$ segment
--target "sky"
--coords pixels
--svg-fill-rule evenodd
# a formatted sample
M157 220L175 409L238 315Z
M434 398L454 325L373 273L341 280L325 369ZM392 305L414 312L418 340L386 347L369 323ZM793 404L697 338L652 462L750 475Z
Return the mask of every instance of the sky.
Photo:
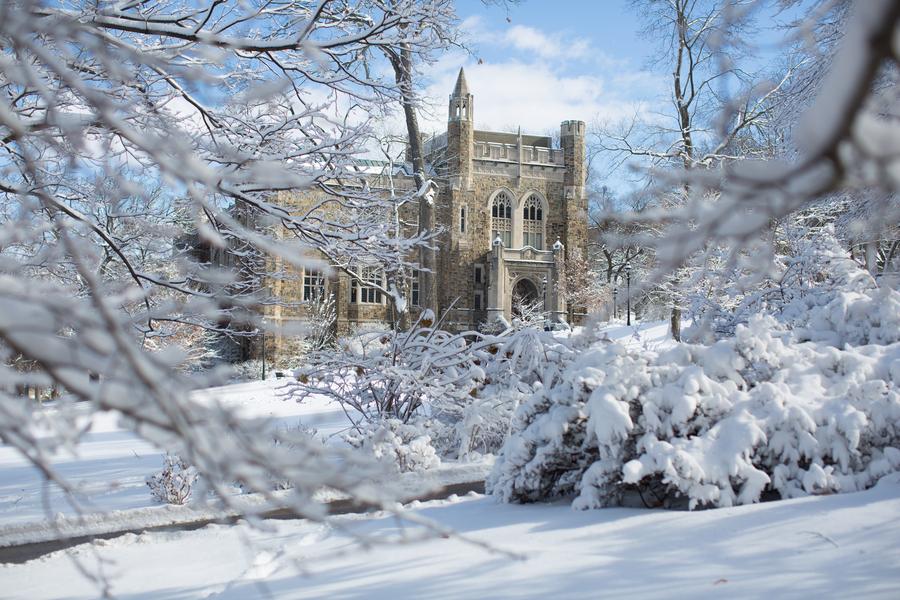
M561 121L573 119L585 121L589 128L600 122L613 123L631 118L638 113L651 117L671 110L668 101L670 79L661 67L651 64L659 46L641 32L643 23L629 0L529 0L507 7L485 4L480 0L458 0L457 10L470 52L459 50L448 51L425 69L426 94L431 109L422 115L422 132L442 132L446 129L447 99L452 90L460 67L464 67L470 90L474 95L475 128L515 132L520 125L524 133L543 134L558 132ZM753 42L762 42L760 62L781 50L782 35L764 29ZM637 186L634 178L621 170L608 177L608 184L622 194ZM797 11L778 17L782 22L797 15ZM765 25L774 23L767 15Z
M461 0L456 6L472 54L459 50L447 52L425 71L429 82L426 93L434 102L436 114L427 116L426 125L442 131L446 120L446 99L453 87L459 68L464 66L470 89L475 96L475 121L478 128L514 130L519 126L531 134L558 130L561 121L572 119L591 121L600 118L619 118L633 114L635 106L662 93L660 78L646 70L646 48L639 36L640 23L625 0L531 0L510 7L486 6L479 0Z

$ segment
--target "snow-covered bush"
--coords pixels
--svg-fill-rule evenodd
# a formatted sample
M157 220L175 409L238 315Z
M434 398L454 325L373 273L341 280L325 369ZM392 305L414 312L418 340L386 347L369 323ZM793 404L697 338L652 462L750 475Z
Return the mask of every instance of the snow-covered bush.
M230 375L233 381L245 381L260 380L262 372L262 361L259 359L253 359L229 364L231 371Z
M315 295L307 305L309 330L305 334L303 342L305 354L322 350L335 344L336 305L334 293Z
M352 446L374 456L376 460L386 463L397 472L422 471L439 466L441 462L428 434L418 424L402 422L398 419L388 419L380 422L367 423L361 434L347 434L344 439Z
M549 313L545 308L543 301L514 293L511 299L511 306L512 314L511 327L515 330L519 330L527 328L543 328L548 321L549 317Z
M502 317L497 317L495 319L483 322L479 324L478 329L479 332L485 335L501 335L511 327L508 321Z
M184 505L192 496L194 484L198 481L198 474L195 468L188 465L186 461L179 456L167 453L162 470L147 478L146 483L150 489L152 498L158 502L175 505Z
M324 450L324 444L318 436L318 430L312 427L307 426L301 422L291 425L285 424L276 426L272 434L272 443L273 447L289 451L297 450L298 460L302 457L306 446L321 442ZM285 490L294 488L293 481L270 474L268 475L273 490Z
M853 294L864 294L877 288L870 273L858 265L841 245L830 225L812 229L794 224L779 228L774 232L777 251L771 258L770 270L760 278L757 266L719 268L705 271L691 282L694 292L688 295L691 303L690 315L694 323L684 331L684 340L709 343L716 339L733 335L738 324L746 324L754 314L769 314L792 329L807 326L800 322L808 317L813 306L827 304L841 295L848 302ZM821 322L807 325L819 331L835 331L846 327L859 328L858 320L883 319L878 315L891 307L886 307L872 313L862 310L841 316L833 323ZM867 325L861 325L866 331L871 328Z
M365 330L343 339L336 349L326 349L311 355L307 365L295 371L295 380L289 383L288 394L300 402L309 395L325 395L344 405L366 422L378 422L388 419L398 419L405 423L419 414L424 402L439 403L460 402L467 398L485 373L480 365L487 361L491 344L483 339L472 344L465 336L427 327L416 326L408 330Z
M356 434L365 435L368 428L396 420L405 423L419 423L443 455L461 459L472 453L486 454L498 451L509 429L510 419L519 401L540 384L541 365L569 351L564 342L538 328L510 329L498 337L471 332L456 334L428 327L416 326L407 331L365 330L341 340L337 347L313 355L309 365L296 371L294 380L286 385L286 395L300 401L311 395L325 395L342 404L354 423Z
M499 350L491 355L484 367L485 375L470 398L463 404L437 407L444 413L454 413L454 417L458 454L462 457L474 452L482 454L494 453L500 449L510 429L510 425L514 412L521 401L542 386L545 366L557 363L573 351L566 339L558 339L551 333L533 327L518 330L504 338L497 346Z
M809 303L805 312L797 311L794 321L832 328L823 330L806 327L793 331L769 316L757 316L736 328L736 336L707 345L680 344L662 353L631 351L616 343L601 343L562 362L557 371L547 370L543 386L521 404L513 422L513 430L488 481L488 489L505 501L532 501L577 493L574 505L582 509L617 504L627 489L653 493L664 500L685 496L691 505L727 506L759 501L764 491L775 491L783 498L813 493L860 490L870 486L882 475L900 469L900 328L899 293L889 290L871 290L863 294L836 295L825 304ZM859 302L858 310L872 310L875 317L838 319Z

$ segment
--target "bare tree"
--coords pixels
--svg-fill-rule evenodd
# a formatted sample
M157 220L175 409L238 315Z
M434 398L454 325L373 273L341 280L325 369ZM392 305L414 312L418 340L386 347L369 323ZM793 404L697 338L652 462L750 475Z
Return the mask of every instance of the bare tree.
M658 249L661 269L670 269L711 243L722 243L733 249L731 260L736 260L737 251L769 229L772 222L810 207L827 196L838 192L849 195L851 203L863 204L865 195L872 194L859 226L879 222L896 223L900 210L895 200L900 183L893 170L900 156L897 88L894 83L880 84L882 75L896 70L899 56L891 44L900 24L900 7L895 2L879 1L854 4L846 23L845 32L815 99L801 114L792 134L795 153L790 157L735 162L713 171L683 171L666 178L666 184L687 184L691 191L689 203L667 214L658 213L651 215L672 224L663 244ZM711 194L718 199L713 203L707 201Z
M854 258L875 276L897 271L899 267L895 263L900 245L900 230L896 219L884 219L877 217L885 212L897 214L898 197L881 189L862 190L842 189L818 199L801 212L800 221L807 227L820 227L832 223L838 237L849 249ZM773 124L781 155L796 160L799 150L795 139L796 127L800 115L810 107L821 87L839 49L851 15L853 4L844 0L835 2L817 1L809 7L817 17L813 20L796 22L791 25L802 33L788 50L796 57L791 61L800 65L783 91L784 99L773 113ZM870 95L871 110L886 120L896 116L896 96L891 90L896 86L898 75L897 67L888 66L879 70L871 86ZM783 4L790 8L797 3L792 0L784 0Z
M141 344L170 322L209 328L232 324L234 314L253 321L264 296L253 290L235 295L234 274L176 255L174 240L192 229L209 248L247 257L270 255L301 266L316 252L382 263L406 262L427 239L399 239L384 216L394 202L360 184L353 153L365 143L370 118L404 95L395 81L375 76L386 52L430 53L443 40L423 33L450 16L447 3L366 0L355 3L310 1L222 3L186 3L175 1L46 4L12 1L0 6L0 226L0 352L4 375L0 389L0 439L17 449L49 479L76 495L74 490L51 466L54 449L76 443L81 433L61 413L46 424L53 435L39 439L33 426L38 416L16 395L23 385L41 380L65 390L64 401L83 400L95 411L119 411L138 435L178 454L197 468L226 503L230 481L271 498L271 478L293 481L292 509L316 519L324 517L311 495L322 485L377 503L386 496L368 483L378 473L351 453L341 458L349 468L337 471L319 445L300 438L290 455L272 447L258 425L245 424L227 409L191 403L188 390L206 382L177 371L183 357L171 352L150 352ZM281 200L302 190L320 192L321 200L301 214ZM170 253L170 269L156 269L146 253ZM14 371L8 365L17 357L34 365L33 371ZM276 224L288 235L268 235ZM167 190L157 201L148 190ZM178 220L169 217L178 200Z
M751 2L738 3L715 0L638 0L633 3L641 12L646 24L643 32L648 38L661 40L662 52L656 63L669 70L671 78L670 112L664 122L644 122L636 117L629 122L615 126L602 125L596 135L596 144L599 149L609 152L620 162L638 160L657 169L677 168L686 171L716 167L738 158L770 156L772 152L766 125L779 92L789 78L794 67L788 68L775 83L760 85L764 75L747 73L739 65L736 56L748 48L743 36L749 26L745 20L735 18L740 11L748 8ZM665 191L656 187L656 206L667 208L683 204L690 193L690 186L685 183ZM681 306L673 296L671 332L675 339L680 339ZM728 93L729 86L738 87L737 93Z

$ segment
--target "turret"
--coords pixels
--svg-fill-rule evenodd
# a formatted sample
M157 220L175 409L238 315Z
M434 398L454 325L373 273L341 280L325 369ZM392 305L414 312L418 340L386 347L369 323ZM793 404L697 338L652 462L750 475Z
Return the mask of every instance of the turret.
M587 240L587 200L585 190L585 125L583 121L571 120L562 122L560 132L560 141L564 157L564 164L566 168L564 177L565 193L565 213L566 219L565 238L563 242L568 257L581 256L585 251Z
M449 101L448 138L447 156L451 179L451 187L466 190L471 187L472 158L474 137L473 120L474 97L469 91L464 71L461 67L452 95Z
M469 90L465 76L464 70L462 67L458 74L457 80L453 91L450 97L449 110L449 121L473 121L473 97Z

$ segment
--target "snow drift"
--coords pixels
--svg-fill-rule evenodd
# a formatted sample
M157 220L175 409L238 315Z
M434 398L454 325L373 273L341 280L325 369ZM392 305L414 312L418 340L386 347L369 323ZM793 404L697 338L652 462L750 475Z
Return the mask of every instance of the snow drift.
M617 343L603 342L544 369L542 386L520 404L513 420L512 431L487 482L488 490L506 502L525 502L575 494L574 507L589 508L619 504L625 490L637 490L647 503L666 505L676 498L687 498L690 507L757 503L769 491L783 498L866 489L886 474L900 470L900 293L888 288L806 294L776 318L761 314L736 327L735 336L708 344L679 344L662 353L630 350Z

